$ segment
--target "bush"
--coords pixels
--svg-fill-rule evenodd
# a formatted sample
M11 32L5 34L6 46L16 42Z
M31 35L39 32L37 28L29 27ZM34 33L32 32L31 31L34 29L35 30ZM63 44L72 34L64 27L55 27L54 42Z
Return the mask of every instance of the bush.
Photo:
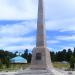
M1 65L0 63L0 69L4 68L3 67L2 63Z

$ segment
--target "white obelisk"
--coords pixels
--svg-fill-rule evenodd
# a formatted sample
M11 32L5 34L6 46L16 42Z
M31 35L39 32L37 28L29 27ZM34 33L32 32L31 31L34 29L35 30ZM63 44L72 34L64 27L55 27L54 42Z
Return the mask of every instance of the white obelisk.
M50 53L46 46L46 34L45 29L45 25L44 21L45 23L44 13L43 0L39 0L38 7L38 13L37 28L37 34L36 43L36 47L33 49L32 54L32 59L30 68L23 70L25 71L20 72L17 74L15 75L66 75L68 74L64 74L54 69L52 65L51 60Z
M33 49L32 56L31 69L46 69L50 67L52 67L51 61L50 54L49 50L46 48L46 36L45 25L44 21L45 23L44 13L43 0L39 0L38 7L38 14L37 27L37 33L36 44L36 48Z

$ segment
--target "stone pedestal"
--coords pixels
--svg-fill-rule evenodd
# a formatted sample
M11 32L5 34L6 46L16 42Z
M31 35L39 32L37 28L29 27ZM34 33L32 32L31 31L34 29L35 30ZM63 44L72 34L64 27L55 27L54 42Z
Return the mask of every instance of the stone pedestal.
M35 69L33 70L38 69L44 70L45 69L52 68L52 64L50 58L50 53L48 49L44 47L37 47L33 49L32 56L31 69Z

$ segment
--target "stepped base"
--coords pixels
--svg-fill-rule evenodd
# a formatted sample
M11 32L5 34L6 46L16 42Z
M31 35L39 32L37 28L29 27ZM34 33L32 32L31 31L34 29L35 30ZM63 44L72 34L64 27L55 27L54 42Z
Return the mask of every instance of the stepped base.
M35 70L40 69L45 69L53 67L52 66L51 60L50 57L50 53L48 49L49 48L43 47L37 47L33 49L32 54L31 69L37 69Z
M20 72L14 75L67 75L63 72L59 72L53 68L45 70L37 70L27 69Z

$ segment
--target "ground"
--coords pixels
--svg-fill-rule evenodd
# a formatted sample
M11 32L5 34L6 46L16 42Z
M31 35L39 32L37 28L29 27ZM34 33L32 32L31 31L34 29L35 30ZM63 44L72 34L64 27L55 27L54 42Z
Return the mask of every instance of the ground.
M22 67L24 69L28 67L30 64L24 64L20 65L16 64L17 65L11 65L11 67L7 69L0 69L1 73L0 71L0 75L13 75L22 70ZM67 68L65 69L69 68L69 64L63 64L58 62L54 62L56 63L53 63L53 65L58 71L62 71L63 73L62 69L63 71L63 67L64 69ZM75 75L75 71L65 71L65 75Z

